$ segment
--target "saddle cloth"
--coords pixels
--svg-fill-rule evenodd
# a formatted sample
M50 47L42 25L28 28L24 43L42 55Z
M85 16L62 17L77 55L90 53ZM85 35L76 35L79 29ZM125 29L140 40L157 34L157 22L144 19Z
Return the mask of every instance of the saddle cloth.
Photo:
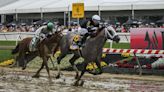
M79 44L82 38L81 36L77 34L78 35L73 36L72 39L72 45L71 43L70 48L71 50L75 50L79 49Z
M29 51L36 51L36 49L34 45L34 41L32 40L31 39L29 46Z

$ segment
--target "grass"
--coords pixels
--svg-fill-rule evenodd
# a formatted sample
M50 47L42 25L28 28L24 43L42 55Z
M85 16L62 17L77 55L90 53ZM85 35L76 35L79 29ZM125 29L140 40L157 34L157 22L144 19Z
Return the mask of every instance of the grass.
M113 43L113 47L112 48L126 49L129 49L130 47L130 43ZM0 46L15 46L16 42L14 41L0 41ZM104 48L109 48L110 47L110 43L106 43L104 46Z
M0 50L0 62L5 61L3 60L7 60L13 58L13 56L11 54L11 50Z
M3 60L7 60L13 58L13 56L11 54L11 50L0 50L0 62L5 61ZM0 41L0 46L15 46L16 42L14 41Z
M16 41L0 41L0 46L15 46L16 45Z
M112 48L123 49L130 49L130 43L113 43ZM110 43L105 43L104 48L109 48L110 47Z

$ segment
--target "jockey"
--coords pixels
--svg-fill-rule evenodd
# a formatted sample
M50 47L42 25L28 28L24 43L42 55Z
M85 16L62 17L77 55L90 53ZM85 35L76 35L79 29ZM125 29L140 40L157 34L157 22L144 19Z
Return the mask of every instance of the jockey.
M33 49L35 49L39 41L42 41L46 38L50 37L52 35L53 31L53 26L54 26L52 22L48 22L50 23L46 23L48 24L37 29L33 38L31 42L32 48Z
M90 20L86 20L82 22L80 26L81 26L81 29L79 33L81 33L79 34L83 36L81 42L80 46L81 45L84 45L85 42L87 37L90 35L92 35L92 32L96 30L97 27L98 29L100 22L101 18L99 17L101 16L95 15L94 14Z

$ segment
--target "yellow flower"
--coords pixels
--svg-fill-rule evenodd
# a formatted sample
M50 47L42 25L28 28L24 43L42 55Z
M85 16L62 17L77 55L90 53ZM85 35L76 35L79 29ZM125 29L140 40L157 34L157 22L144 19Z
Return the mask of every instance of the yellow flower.
M95 62L92 62L88 64L86 68L88 70L92 70L98 68ZM102 67L105 66L107 66L107 64L103 61L101 61L100 64Z
M105 58L106 56L106 54L104 52L102 55L102 58Z
M104 61L100 61L102 62L100 63L102 67L104 66L108 66L107 65Z
M0 66L6 66L10 65L14 63L14 59L9 59L11 60L7 60L0 63Z
M122 53L121 56L124 57L130 57L130 53Z
M93 70L93 65L90 64L92 63L89 63L86 68L88 70Z

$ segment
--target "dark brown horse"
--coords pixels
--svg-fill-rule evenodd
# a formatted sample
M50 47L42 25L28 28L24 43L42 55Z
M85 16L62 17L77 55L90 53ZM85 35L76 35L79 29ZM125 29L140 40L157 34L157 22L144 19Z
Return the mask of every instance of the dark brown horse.
M47 62L50 57L49 53L50 54L55 53L57 51L61 37L62 37L62 35L61 31L58 31L56 32L49 38L44 39L43 41L39 42L37 46L37 50L35 51L30 51L29 49L29 45L32 39L30 36L30 38L26 38L24 39L20 42L19 43L16 47L16 48L12 50L12 54L14 54L18 53L18 56L16 58L16 62L20 62L18 64L23 68L21 69L25 69L28 62L35 58L36 56L40 56L41 57L43 61L41 66L40 68L33 77L34 77L38 78L39 76L40 71L42 70L45 65L50 81L51 80L50 76L49 69Z

